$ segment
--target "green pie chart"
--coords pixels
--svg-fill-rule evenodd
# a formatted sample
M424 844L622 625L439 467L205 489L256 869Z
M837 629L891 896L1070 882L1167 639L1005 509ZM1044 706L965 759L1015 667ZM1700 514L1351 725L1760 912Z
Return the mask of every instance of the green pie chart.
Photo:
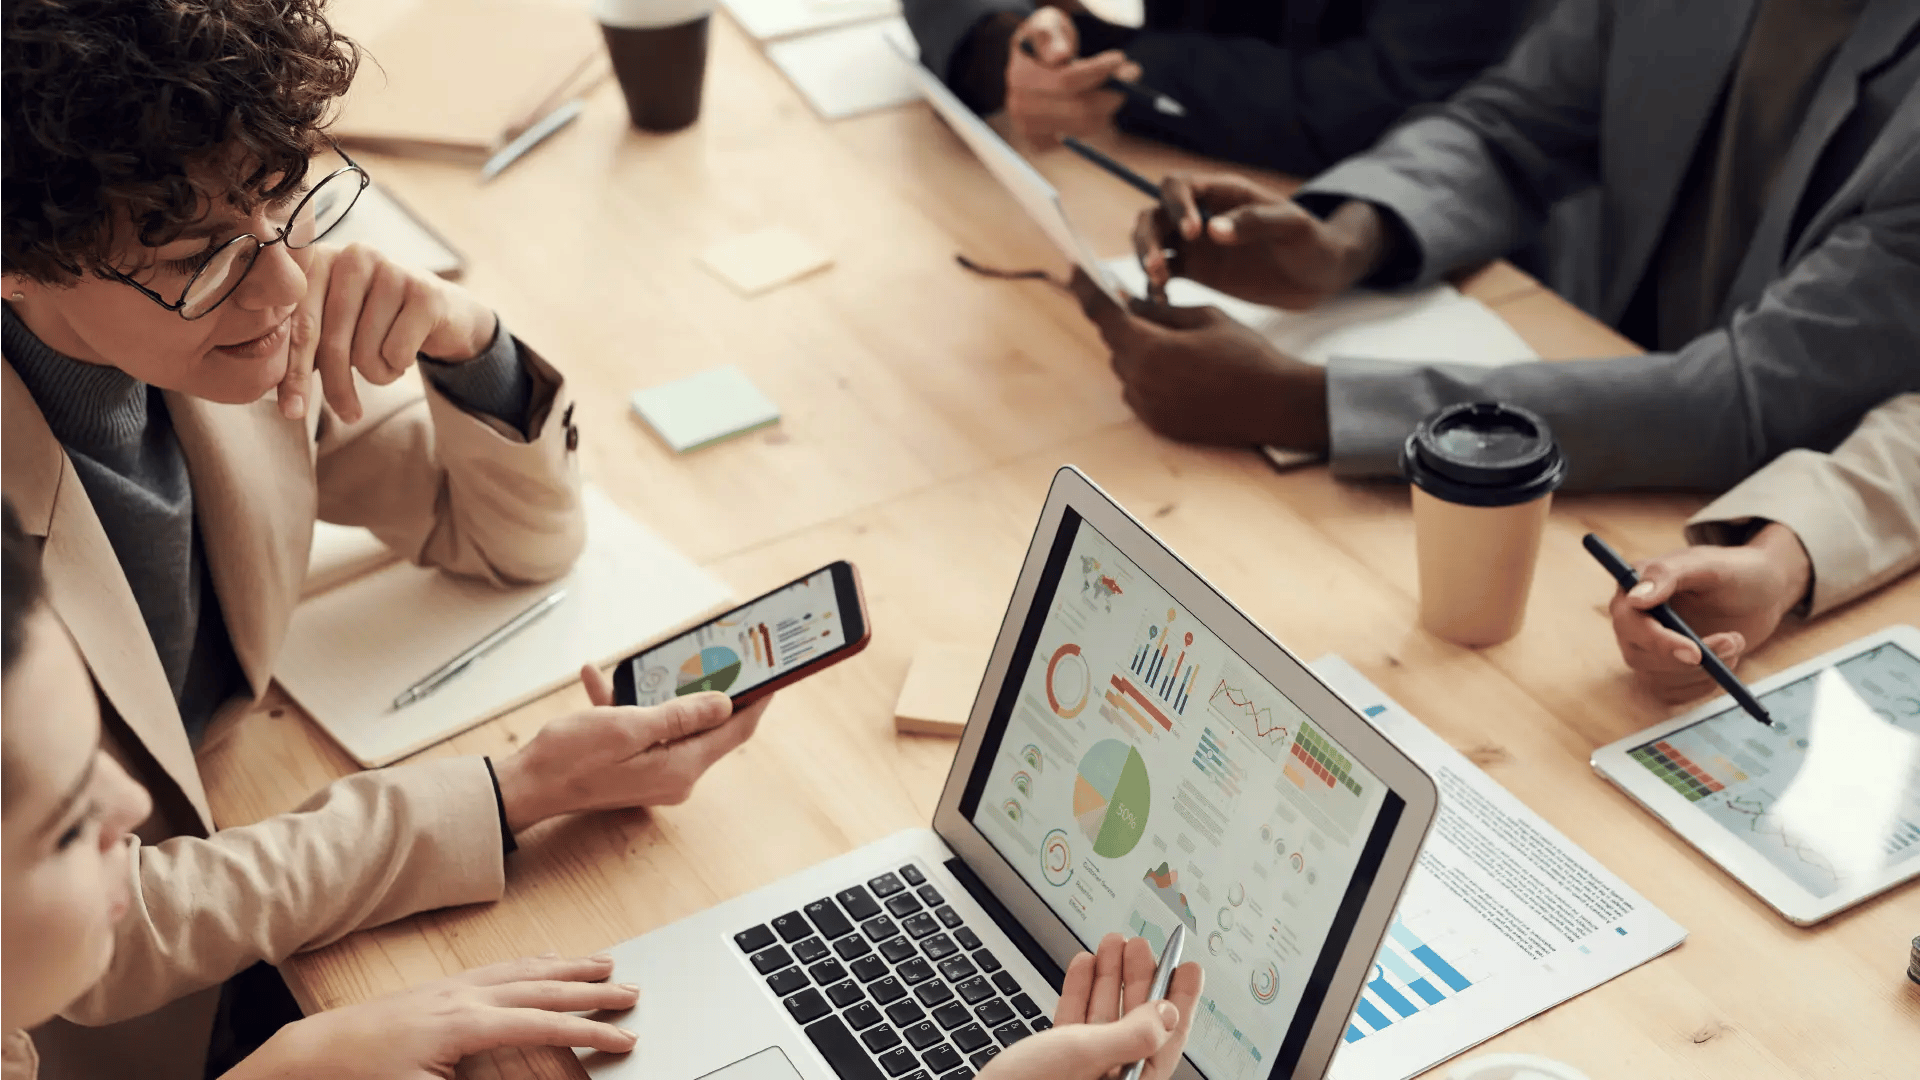
M1131 852L1145 834L1152 790L1144 761L1137 750L1121 740L1107 739L1097 743L1081 758L1075 781L1073 811L1082 833L1091 841L1094 854L1107 858L1120 858Z

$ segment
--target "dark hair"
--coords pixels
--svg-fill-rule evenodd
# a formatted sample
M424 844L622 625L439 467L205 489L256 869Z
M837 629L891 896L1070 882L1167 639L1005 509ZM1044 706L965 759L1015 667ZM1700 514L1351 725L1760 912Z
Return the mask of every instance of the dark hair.
M297 191L322 140L329 104L350 86L361 54L322 16L326 0L7 0L4 11L4 56L0 60L0 151L1 267L33 280L56 284L106 269L119 210L127 214L142 245L165 245L206 213L208 196L246 210ZM188 179L191 166L210 190L198 190Z
M45 591L38 545L25 534L10 501L0 501L0 671L10 671L21 652L26 621L41 602Z

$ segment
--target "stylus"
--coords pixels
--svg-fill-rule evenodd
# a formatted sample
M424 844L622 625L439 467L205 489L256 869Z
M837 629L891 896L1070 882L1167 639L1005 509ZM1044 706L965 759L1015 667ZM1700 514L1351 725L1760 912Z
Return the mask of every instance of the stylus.
M515 636L555 608L566 598L567 590L562 587L547 595L494 631L404 691L394 699L393 708L397 710L408 706L426 697L457 676L482 657Z
M1763 706L1725 664L1667 604L1663 603L1646 612L1660 624L1690 640L1700 651L1702 667L1720 687L1755 719L1769 726L1777 726ZM1583 546L1615 579L1623 591L1630 591L1639 584L1640 578L1631 565L1595 534L1589 533L1582 539Z
M1101 85L1103 90L1117 92L1142 103L1162 114L1177 117L1185 117L1188 111L1181 103L1169 96L1137 82L1128 82L1110 77ZM1031 38L1021 40L1019 47L1022 53L1032 59L1039 59Z
M1184 922L1176 922L1160 955L1157 968L1148 993L1147 1000L1158 1001L1166 997L1173 971L1181 963L1186 932ZM1148 1062L1143 1059L1133 1063L1123 1072L1122 1080L1139 1080Z

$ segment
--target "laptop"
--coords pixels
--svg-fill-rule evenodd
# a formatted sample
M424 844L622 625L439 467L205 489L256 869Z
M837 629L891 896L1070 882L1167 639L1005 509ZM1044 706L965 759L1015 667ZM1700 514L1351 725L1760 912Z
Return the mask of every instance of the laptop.
M1223 1080L1322 1076L1335 1052L1439 801L1433 780L1343 700L1074 467L1056 473L930 828L901 832L613 948L616 978L647 987L636 1010L619 1021L640 1035L628 1056L583 1053L590 1075L611 1080L968 1080L1005 1047L1048 1027L1065 963L1112 931L1148 938L1156 952L1178 922L1207 978L1179 1076Z

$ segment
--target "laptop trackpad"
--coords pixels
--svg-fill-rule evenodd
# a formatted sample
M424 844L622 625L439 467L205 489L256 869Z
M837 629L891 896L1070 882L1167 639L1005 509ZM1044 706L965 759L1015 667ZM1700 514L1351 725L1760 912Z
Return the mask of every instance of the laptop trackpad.
M800 1075L779 1047L772 1046L752 1055L708 1073L698 1080L801 1080Z

